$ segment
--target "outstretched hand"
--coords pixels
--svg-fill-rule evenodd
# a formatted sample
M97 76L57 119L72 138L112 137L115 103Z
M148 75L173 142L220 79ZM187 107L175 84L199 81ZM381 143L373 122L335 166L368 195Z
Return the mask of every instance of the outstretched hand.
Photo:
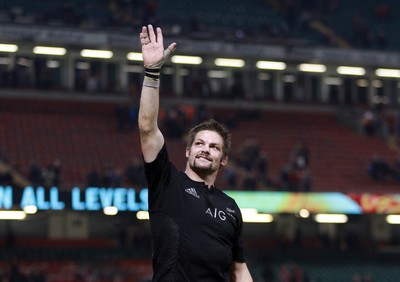
M161 29L158 26L156 29L157 34L156 34L152 25L143 26L140 35L140 40L142 48L143 63L146 68L161 68L162 65L173 51L176 49L176 43L171 43L168 48L164 50L163 37Z

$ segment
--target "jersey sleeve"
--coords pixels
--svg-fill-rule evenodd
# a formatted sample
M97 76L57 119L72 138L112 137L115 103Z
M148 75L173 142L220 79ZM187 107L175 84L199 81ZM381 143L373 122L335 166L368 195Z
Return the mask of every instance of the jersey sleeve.
M155 160L149 163L144 162L145 174L147 181L149 192L149 208L156 208L160 205L161 201L162 194L164 190L168 185L170 181L171 177L171 167L168 154L166 145L164 144L162 148L158 154Z
M243 228L243 221L241 212L239 208L235 202L235 204L237 212L237 226L235 234L233 249L233 254L232 252L233 257L233 261L242 263L245 262L244 249L243 236L242 232Z

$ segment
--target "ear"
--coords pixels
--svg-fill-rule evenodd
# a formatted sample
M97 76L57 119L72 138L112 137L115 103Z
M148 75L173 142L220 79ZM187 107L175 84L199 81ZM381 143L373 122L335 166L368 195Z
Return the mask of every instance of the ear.
M222 165L220 166L225 166L228 162L228 156L226 156L222 158L220 164Z
M188 147L186 147L186 153L185 154L188 159L190 152L190 148Z

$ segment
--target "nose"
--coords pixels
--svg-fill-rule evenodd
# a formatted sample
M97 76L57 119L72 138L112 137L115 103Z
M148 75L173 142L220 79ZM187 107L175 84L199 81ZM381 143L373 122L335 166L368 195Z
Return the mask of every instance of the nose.
M208 146L204 146L201 151L202 154L207 154L208 155L210 151L210 147Z

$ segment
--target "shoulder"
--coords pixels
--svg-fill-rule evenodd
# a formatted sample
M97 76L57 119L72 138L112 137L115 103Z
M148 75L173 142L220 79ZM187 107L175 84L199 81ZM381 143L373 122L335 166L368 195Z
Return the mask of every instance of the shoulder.
M226 202L227 206L232 209L237 210L239 213L240 211L240 209L236 202L234 198L230 196L223 191L219 189L216 189L216 193L220 199L221 201Z

